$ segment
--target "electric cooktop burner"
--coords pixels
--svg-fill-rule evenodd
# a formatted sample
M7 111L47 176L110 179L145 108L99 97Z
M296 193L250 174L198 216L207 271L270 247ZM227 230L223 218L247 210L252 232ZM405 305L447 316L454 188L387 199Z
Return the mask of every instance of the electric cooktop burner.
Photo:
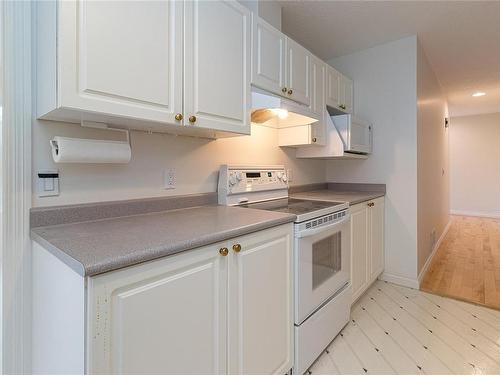
M289 198L285 198L279 199L240 205L243 207L288 213L297 215L296 223L312 217L317 217L325 213L326 209L329 213L337 211L333 208L340 205L339 210L347 208L344 202L309 200ZM317 213L317 215L307 215L312 213Z

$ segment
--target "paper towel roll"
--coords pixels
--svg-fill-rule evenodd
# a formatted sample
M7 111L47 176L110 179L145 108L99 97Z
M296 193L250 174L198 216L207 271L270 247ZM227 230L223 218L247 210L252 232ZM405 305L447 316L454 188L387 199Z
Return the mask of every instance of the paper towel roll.
M70 138L55 136L50 142L52 149L52 154L53 158L56 163L128 163L131 158L131 149L129 143L125 142L87 139Z

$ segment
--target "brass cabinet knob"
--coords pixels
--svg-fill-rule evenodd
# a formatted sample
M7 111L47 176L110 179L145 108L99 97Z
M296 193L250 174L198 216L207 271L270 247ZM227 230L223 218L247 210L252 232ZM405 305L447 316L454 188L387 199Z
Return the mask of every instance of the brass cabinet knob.
M239 253L241 250L241 245L239 244L235 244L234 246L233 244L233 248L232 246L234 252Z
M313 143L317 142L317 138L313 137L315 138L312 138L312 141Z
M188 122L195 123L197 119L196 116L192 115L191 115L188 120L190 121Z
M282 90L283 93L286 93L287 92L287 88L285 87L283 87Z
M373 207L375 204L372 202L371 202L367 204L369 207Z
M220 248L219 251L220 255L223 256L227 256L229 252L228 248L224 247L225 248Z
M293 94L293 90L291 89L289 89L288 92L289 95L292 95Z
M183 119L183 115L181 113L177 113L175 116L175 120L180 121L184 120Z

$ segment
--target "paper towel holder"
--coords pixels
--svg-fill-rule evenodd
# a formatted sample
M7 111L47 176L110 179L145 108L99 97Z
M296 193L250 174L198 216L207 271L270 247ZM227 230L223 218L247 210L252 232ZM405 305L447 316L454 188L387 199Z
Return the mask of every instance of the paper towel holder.
M104 123L85 121L81 121L81 125L82 127L99 129L105 130L122 132L126 134L126 141L129 145L131 148L130 131L126 129L112 128L109 127L108 124ZM55 150L56 156L59 152L59 148L58 143L54 140L50 140L51 147Z
M126 142L130 144L129 145L131 148L130 131L127 129L115 128L109 127L109 125L105 123L86 121L82 120L81 122L81 126L83 127L90 128L113 131L122 132L126 134Z

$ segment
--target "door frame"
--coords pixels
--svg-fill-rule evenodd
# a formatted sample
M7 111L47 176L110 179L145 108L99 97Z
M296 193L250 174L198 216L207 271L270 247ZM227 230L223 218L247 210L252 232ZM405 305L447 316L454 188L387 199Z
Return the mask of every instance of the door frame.
M23 1L7 1L1 3L1 34L2 50L9 53L2 53L3 102L2 151L2 201L3 205L2 220L2 286L2 372L8 374L27 374L31 372L31 251L29 213L32 204L31 189L31 169L32 83L31 79L32 63L32 48L31 44L32 34L31 2Z

